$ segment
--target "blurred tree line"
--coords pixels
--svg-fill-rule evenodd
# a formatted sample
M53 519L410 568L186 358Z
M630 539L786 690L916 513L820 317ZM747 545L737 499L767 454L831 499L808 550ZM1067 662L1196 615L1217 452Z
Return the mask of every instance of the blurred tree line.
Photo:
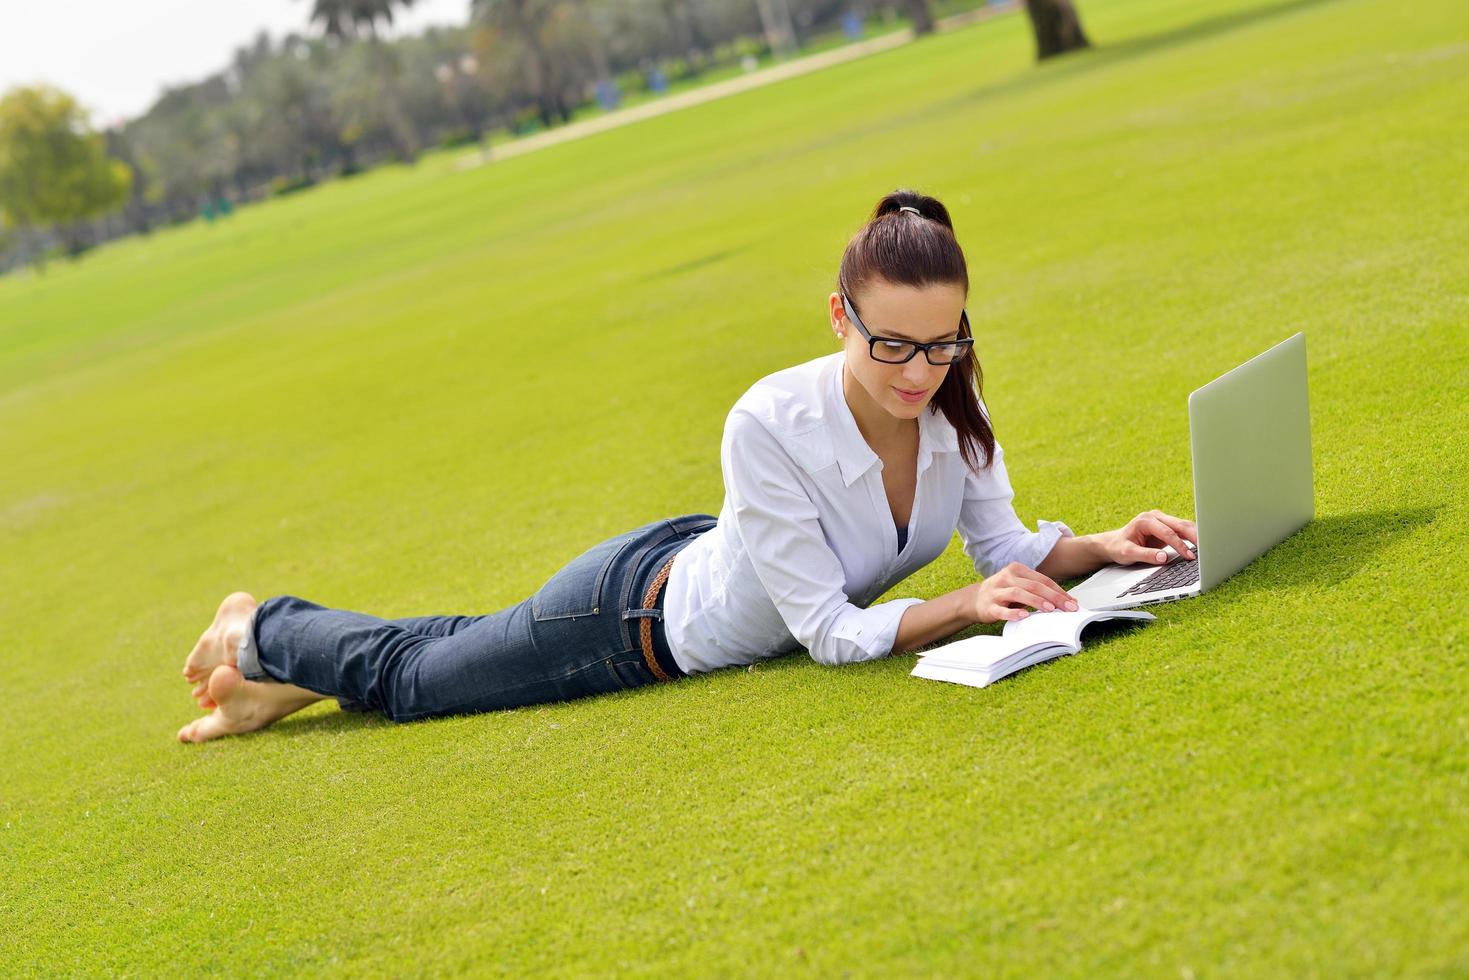
M48 86L15 89L0 98L0 220L0 259L11 238L22 238L29 228L54 225L70 252L79 250L78 238L85 219L113 210L124 201L132 184L132 174L125 164L109 156L102 136L89 131L85 110L69 95Z
M485 144L489 132L502 129L520 135L568 121L588 104L612 109L624 98L661 93L668 85L796 49L818 35L843 29L854 37L854 19L906 17L921 33L932 29L932 15L979 7L990 0L469 0L469 23L391 40L384 36L395 12L414 0L312 0L301 33L274 39L263 33L235 51L230 63L202 80L167 89L145 114L103 134L91 133L77 104L55 90L17 89L0 102L0 270L58 247L74 255L99 241L201 216L211 220L239 203L286 193L387 160L411 162L427 147ZM33 152L25 170L6 149L6 126L17 140L71 146L69 158L45 162ZM49 206L15 205L27 177L49 167L60 185ZM74 143L36 136L46 115Z

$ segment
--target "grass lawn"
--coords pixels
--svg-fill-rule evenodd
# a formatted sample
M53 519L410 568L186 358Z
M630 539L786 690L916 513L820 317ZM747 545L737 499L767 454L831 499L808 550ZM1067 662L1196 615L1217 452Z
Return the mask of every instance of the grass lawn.
M1464 975L1469 972L1469 652L1466 619L1469 341L1469 7L1458 0L1085 0L1080 6L1098 49L1036 67L1024 17L1007 17L771 87L463 173L448 153L93 252L82 262L0 282L0 868L0 973L475 972L774 974ZM172 734L197 712L177 671L223 594L239 588L387 615L491 611L519 600L589 544L656 518L720 508L719 436L727 407L760 375L834 349L823 312L842 246L881 193L913 185L947 201L971 262L971 313L1021 518L1064 519L1080 532L1112 528L1150 505L1191 514L1185 399L1190 390L1299 329L1308 337L1318 519L1211 594L1158 609L1158 622L980 690L911 679L912 654L830 669L802 655L582 702L399 726L321 704L258 735L182 747ZM959 544L892 594L933 596L971 581Z

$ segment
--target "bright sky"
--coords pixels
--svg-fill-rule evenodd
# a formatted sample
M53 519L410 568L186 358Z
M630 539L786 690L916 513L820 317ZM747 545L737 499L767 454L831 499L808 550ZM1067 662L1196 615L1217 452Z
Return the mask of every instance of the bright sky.
M196 81L228 64L234 49L251 41L262 28L278 39L287 32L307 33L312 0L0 0L0 93L18 84L49 83L68 91L92 112L93 125L101 127L144 113L165 85ZM419 0L395 16L394 33L416 32L430 25L464 24L468 18L469 0Z

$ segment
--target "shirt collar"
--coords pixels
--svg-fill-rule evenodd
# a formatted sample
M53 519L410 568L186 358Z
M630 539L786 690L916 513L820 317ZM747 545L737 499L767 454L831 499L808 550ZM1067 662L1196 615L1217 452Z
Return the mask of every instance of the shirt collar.
M825 387L834 449L844 484L850 486L881 461L864 439L846 402L842 387L844 352L837 352L833 357L834 369ZM919 416L920 439L916 472L921 474L931 462L934 453L958 451L957 432L942 413L932 410L932 402Z
M958 438L956 430L940 410L932 410L931 402L920 417L920 470L926 463L927 457L939 452L958 452Z

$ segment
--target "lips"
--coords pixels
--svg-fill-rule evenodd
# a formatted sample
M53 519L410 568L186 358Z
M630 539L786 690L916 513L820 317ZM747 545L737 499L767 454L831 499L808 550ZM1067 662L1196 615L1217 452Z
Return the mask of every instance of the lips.
M926 389L915 392L911 392L894 386L894 390L900 398L909 403L916 403L922 400L927 393Z

